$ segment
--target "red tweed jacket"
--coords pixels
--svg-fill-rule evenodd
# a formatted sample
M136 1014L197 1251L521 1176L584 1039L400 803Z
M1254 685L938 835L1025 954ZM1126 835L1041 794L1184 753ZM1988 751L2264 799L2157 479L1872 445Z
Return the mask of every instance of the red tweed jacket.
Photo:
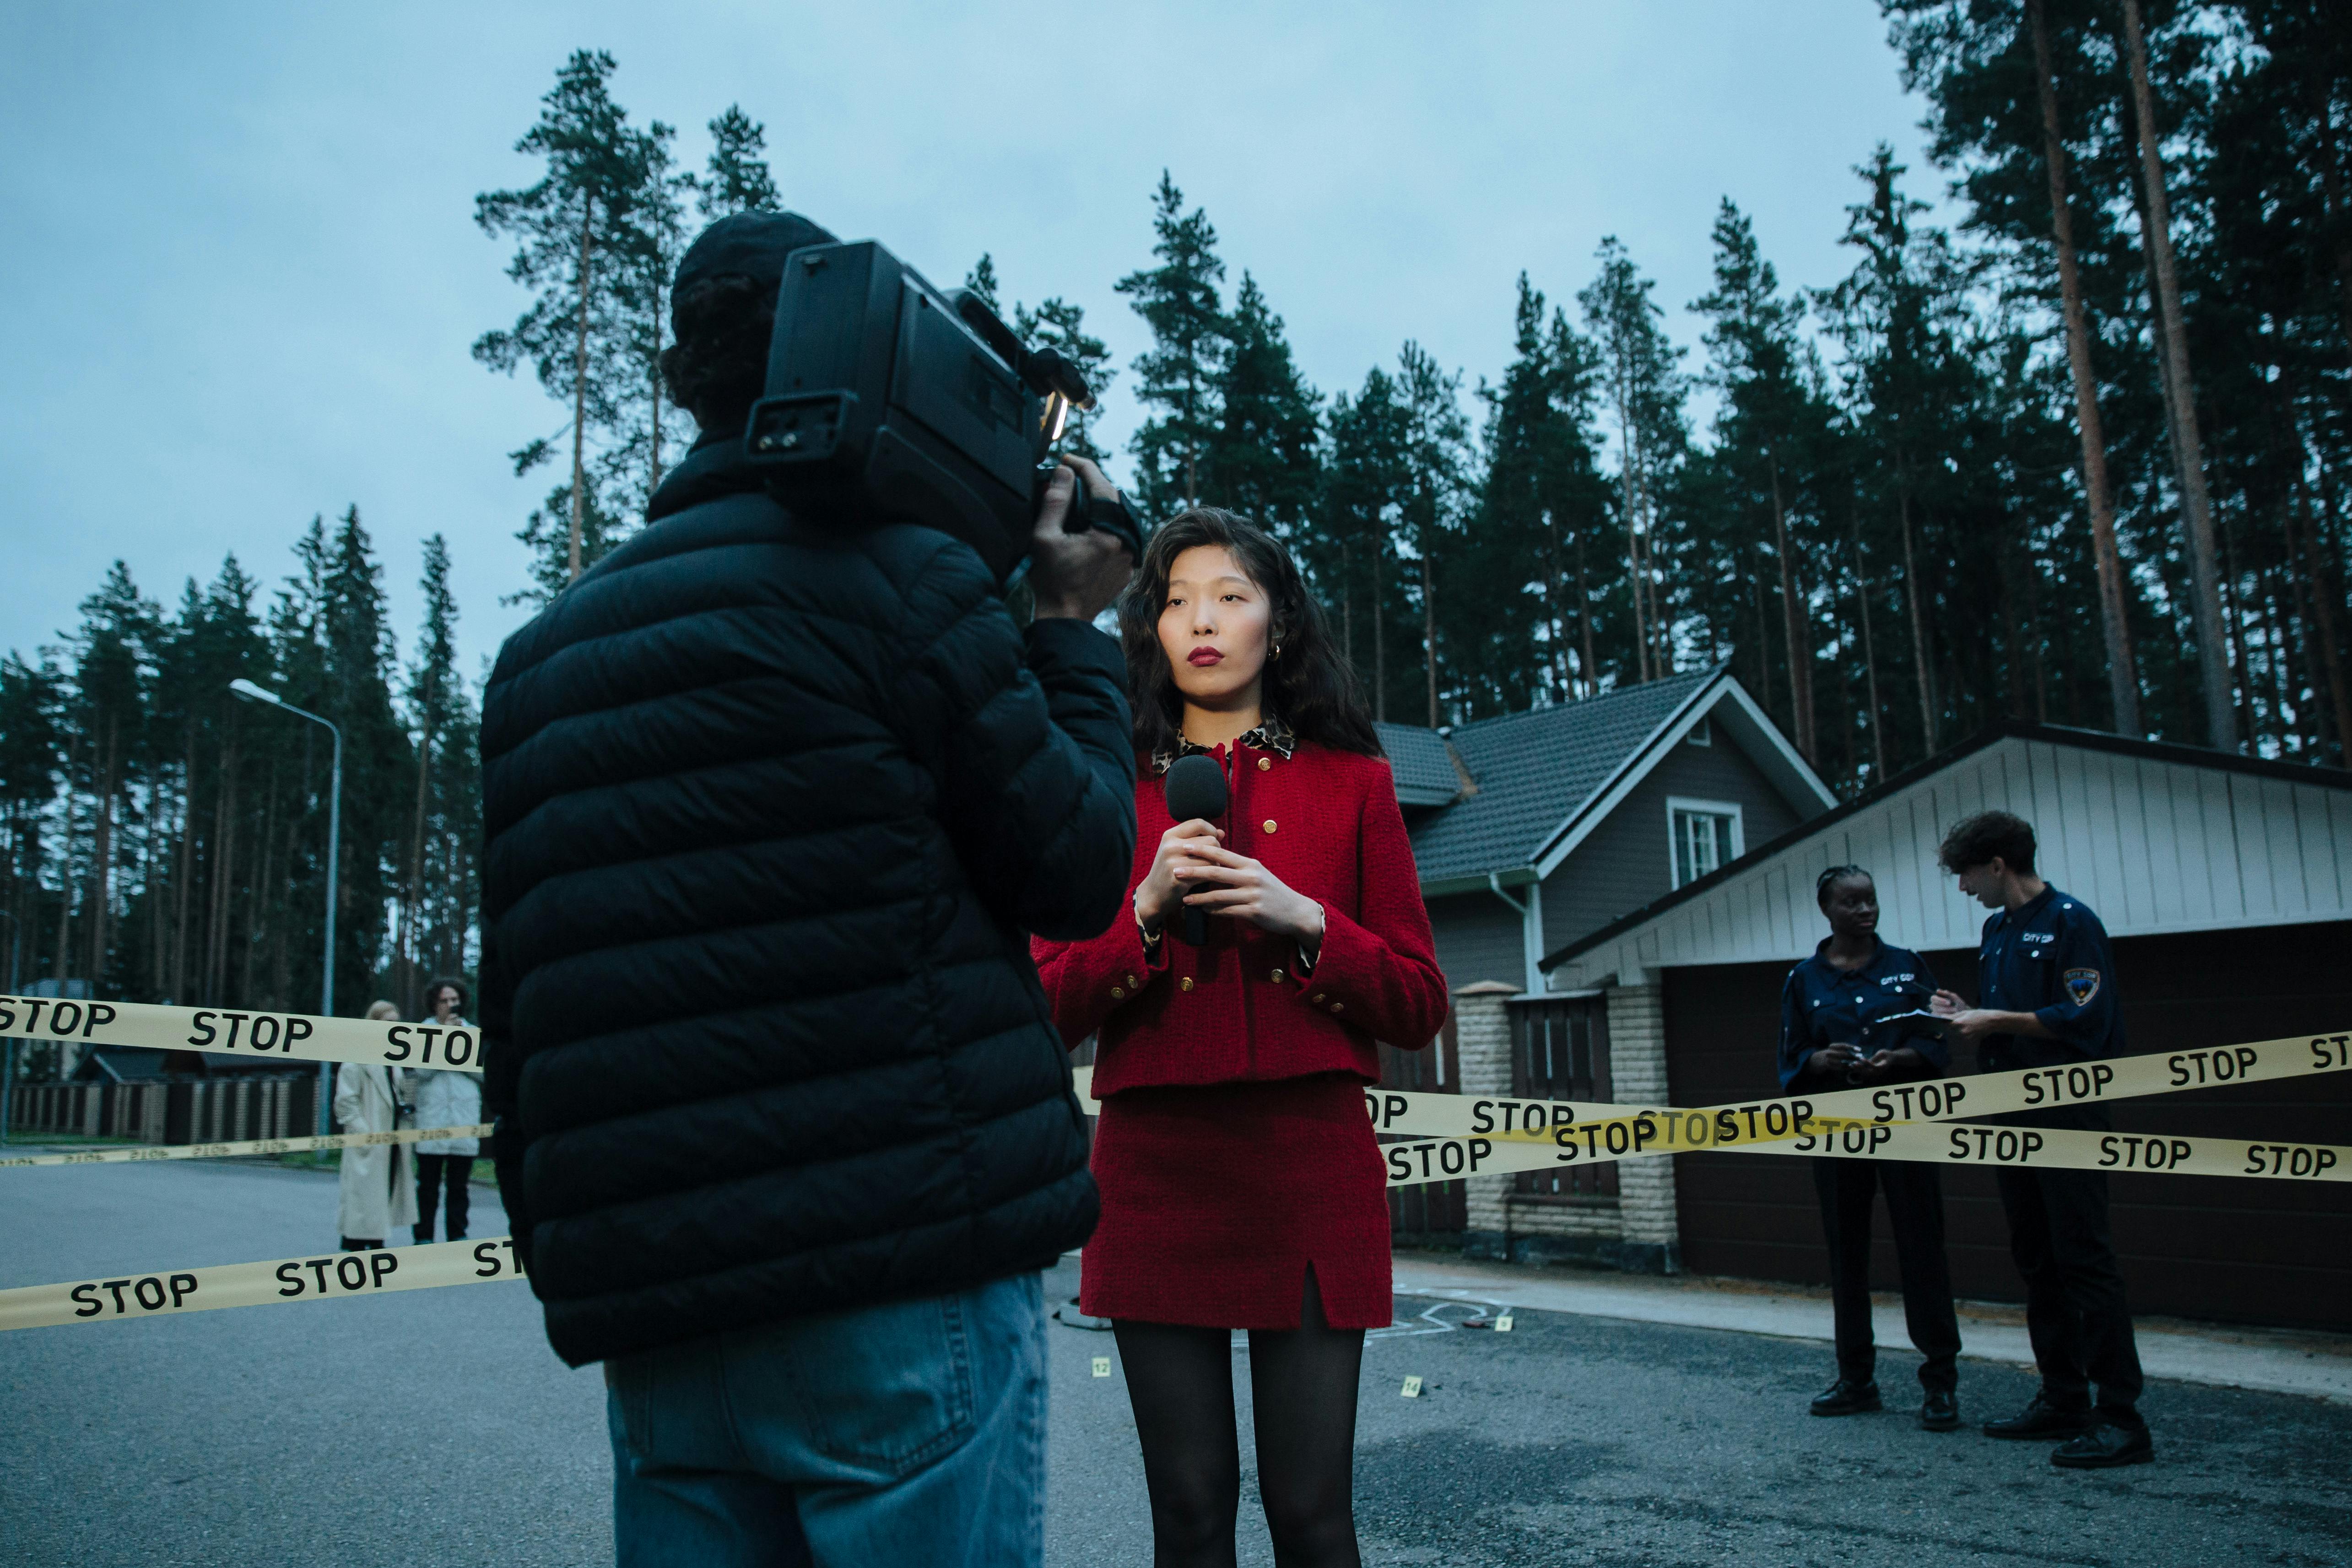
M1441 1029L1450 1004L1387 762L1303 742L1291 755L1238 743L1223 757L1229 785L1226 847L1260 861L1292 889L1324 904L1327 928L1313 973L1298 974L1297 946L1235 918L1211 916L1208 944L1193 949L1171 930L1149 954L1130 910L1098 938L1075 943L1034 940L1032 948L1058 1026L1068 1044L1099 1037L1093 1092L1105 1097L1129 1089L1285 1079L1339 1070L1378 1081L1376 1040L1412 1049L1427 1045ZM1149 870L1170 819L1160 780L1147 764L1135 786L1139 834L1129 896Z

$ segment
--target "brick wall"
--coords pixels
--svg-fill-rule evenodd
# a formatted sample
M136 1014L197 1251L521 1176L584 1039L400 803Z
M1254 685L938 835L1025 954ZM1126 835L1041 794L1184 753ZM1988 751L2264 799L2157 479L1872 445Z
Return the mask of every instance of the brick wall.
M1507 999L1517 994L1515 987L1496 982L1479 982L1454 993L1454 1017L1459 1050L1460 1092L1470 1096L1487 1095L1508 1096L1512 1086L1511 1045ZM1507 1235L1506 1196L1513 1183L1509 1175L1471 1177L1466 1182L1467 1212L1465 1250L1476 1256L1492 1248L1484 1239Z
M1663 991L1657 984L1620 985L1610 988L1607 997L1614 1100L1623 1104L1669 1105ZM1667 1156L1624 1161L1619 1167L1620 1215L1622 1226L1619 1262L1627 1271L1673 1274L1680 1268L1674 1162Z

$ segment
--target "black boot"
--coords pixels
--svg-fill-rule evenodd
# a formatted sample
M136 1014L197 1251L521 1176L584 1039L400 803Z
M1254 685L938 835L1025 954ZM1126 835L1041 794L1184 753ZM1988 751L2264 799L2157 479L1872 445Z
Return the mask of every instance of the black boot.
M2047 1440L2071 1437L2084 1432L2093 1425L2089 1409L2066 1409L2053 1405L2040 1393L2016 1415L1986 1423L1981 1430L1990 1437L2028 1440Z
M1938 1432L1955 1430L1961 1423L1955 1392L1950 1390L1930 1390L1926 1394L1920 1414L1920 1424L1923 1429Z
M2123 1425L2101 1415L2078 1435L2058 1447L2050 1457L2053 1464L2063 1468L2102 1468L2151 1462L2153 1457L2152 1441L2147 1427L2142 1423Z
M1809 1407L1811 1415L1818 1416L1839 1416L1860 1413L1878 1411L1883 1408L1880 1394L1874 1381L1855 1382L1844 1377L1841 1377L1827 1389L1811 1400Z

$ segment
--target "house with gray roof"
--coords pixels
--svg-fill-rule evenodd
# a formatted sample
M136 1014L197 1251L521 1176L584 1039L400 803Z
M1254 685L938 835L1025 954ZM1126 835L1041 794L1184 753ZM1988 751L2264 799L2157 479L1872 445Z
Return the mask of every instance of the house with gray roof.
M1521 992L1541 991L1544 956L1715 870L1835 806L1833 794L1722 664L1569 703L1440 730L1397 724L1379 725L1415 852L1442 965L1454 986L1494 982Z

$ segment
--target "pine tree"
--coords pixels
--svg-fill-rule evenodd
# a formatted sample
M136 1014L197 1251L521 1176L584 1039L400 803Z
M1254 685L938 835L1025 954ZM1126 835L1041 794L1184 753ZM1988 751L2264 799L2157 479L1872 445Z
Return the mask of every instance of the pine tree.
M1253 277L1244 270L1228 328L1230 347L1215 394L1217 423L1203 459L1214 501L1247 515L1286 538L1295 537L1309 524L1321 482L1320 397L1297 371L1282 326Z
M2121 0L2120 15L2132 89L2132 119L2141 156L2143 201L2140 208L2145 250L2155 284L2158 323L2157 342L2180 484L2189 577L2209 743L2223 751L2240 749L2233 687L2223 644L2213 523L2194 396L2195 379L2191 370L2171 239L2169 205L2138 0Z
M31 664L13 652L0 660L0 814L6 831L6 885L0 905L11 916L5 959L13 989L31 973L42 949L44 889L41 883L50 845L44 831L62 784L67 763L63 679L47 656Z
M1663 310L1653 299L1654 282L1643 276L1614 236L1604 237L1598 252L1601 273L1578 297L1600 355L1601 400L1615 427L1618 446L1617 504L1625 543L1626 601L1631 621L1635 679L1645 681L1665 673L1670 662L1658 598L1656 545L1659 541L1663 500L1682 446L1684 386L1676 367L1681 353L1662 330Z
M993 312L1003 316L1003 308L1000 301L998 279L991 253L983 253L964 279L962 287L976 296Z
M1723 394L1714 460L1724 471L1732 510L1724 521L1732 537L1769 539L1777 573L1792 742L1809 759L1819 754L1811 613L1800 558L1810 545L1805 522L1822 518L1817 460L1828 440L1831 411L1822 400L1801 336L1802 303L1781 294L1775 268L1760 256L1750 222L1727 197L1715 225L1715 288L1692 307L1709 317L1710 380Z
M703 175L695 184L699 215L708 222L743 212L781 210L782 204L772 171L765 159L764 126L746 115L738 105L731 105L707 126L714 144Z
M75 784L89 798L82 973L120 995L120 979L111 973L120 871L124 855L121 828L138 805L131 786L131 765L144 742L151 690L152 659L161 610L139 593L123 561L115 561L98 592L83 601L77 646L75 727L85 739Z
M1003 305L1000 280L991 255L985 252L965 276L962 286L1006 321L1017 337L1033 349L1053 348L1079 368L1095 399L1094 408L1072 410L1058 449L1102 464L1108 457L1091 438L1090 427L1101 416L1104 398L1116 375L1106 343L1084 330L1084 308L1056 297L1048 298L1034 312L1017 300L1008 316Z
M1095 400L1092 408L1074 410L1066 427L1060 449L1100 464L1108 464L1110 455L1093 439L1092 430L1102 416L1108 390L1118 377L1106 342L1086 331L1084 308L1056 296L1046 299L1034 313L1016 304L1014 325L1017 333L1034 347L1055 349L1079 368Z
M413 810L401 858L400 894L393 973L396 995L414 996L425 979L432 957L424 928L436 889L430 886L429 832L437 807L446 810L432 785L443 775L453 712L465 695L456 667L456 627L458 613L449 583L450 565L445 540L437 532L425 541L420 587L426 606L406 682L407 722L415 736L415 782Z
M1389 694L1387 651L1393 620L1402 614L1396 575L1391 569L1392 537L1406 483L1404 474L1409 420L1391 376L1374 365L1357 394L1335 395L1328 416L1330 462L1324 492L1323 527L1303 543L1307 563L1327 596L1338 590L1342 647L1370 694L1377 721L1386 721Z
M1598 471L1592 419L1598 372L1598 351L1575 331L1521 272L1514 317L1514 356L1499 385L1479 387L1487 412L1484 437L1486 464L1460 572L1470 596L1486 609L1477 620L1482 636L1465 653L1475 688L1470 705L1481 713L1515 710L1539 696L1557 703L1594 689L1593 605L1574 563L1590 555L1592 541L1608 521L1609 492Z
M1398 542L1415 562L1416 606L1419 613L1426 723L1434 729L1441 721L1441 688L1452 685L1440 675L1439 573L1458 538L1468 499L1469 427L1460 404L1461 374L1446 374L1417 342L1408 342L1402 350L1397 384L1403 416Z
M477 195L476 222L488 235L519 239L508 275L537 294L512 328L483 333L472 348L476 360L506 374L530 362L546 392L569 405L571 459L563 571L567 584L593 562L586 535L590 500L592 433L602 445L620 436L645 387L642 271L648 245L639 211L659 160L661 137L632 130L608 89L615 63L606 53L581 50L559 72L538 120L515 150L545 158L547 173L532 186ZM552 454L549 440L530 442L514 455L519 476ZM524 534L528 542L545 542L544 528Z
M1139 468L1138 489L1146 510L1161 517L1199 502L1206 492L1206 458L1215 443L1221 415L1215 395L1227 362L1230 331L1218 289L1225 266L1216 254L1216 234L1200 207L1185 215L1182 195L1165 170L1155 195L1155 267L1132 273L1117 283L1152 331L1155 347L1135 361L1139 399L1150 412L1130 442Z
M1914 227L1927 206L1900 191L1904 168L1883 142L1860 174L1870 188L1866 202L1851 206L1843 242L1864 253L1853 274L1819 298L1844 353L1849 413L1869 455L1858 482L1866 487L1876 523L1892 511L1896 546L1887 553L1900 575L1923 756L1941 744L1941 711L1928 647L1944 632L1948 617L1934 609L1937 589L1919 569L1918 532L1927 476L1947 474L1946 458L1960 450L1955 419L1981 397L1977 367L1961 337L1967 327L1966 276L1944 235ZM1858 520L1854 531L1855 571L1867 574L1869 556ZM1874 656L1865 678L1876 684Z

